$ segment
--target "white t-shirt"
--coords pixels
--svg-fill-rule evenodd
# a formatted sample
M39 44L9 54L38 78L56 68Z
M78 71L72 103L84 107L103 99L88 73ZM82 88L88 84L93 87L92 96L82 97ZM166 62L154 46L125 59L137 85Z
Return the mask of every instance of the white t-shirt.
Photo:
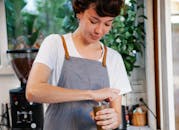
M37 62L42 63L46 65L52 70L51 77L50 81L49 82L54 85L57 85L58 83L62 68L63 62L64 62L65 54L61 38L59 34L51 34L45 38L41 46L34 62L34 63ZM122 58L120 54L116 51L110 48L107 48L108 52L107 50L106 64L111 88L116 88L121 90L120 94L124 94L130 92L131 90L131 88ZM68 51L70 56L83 58L78 52L76 49L72 39L72 34L70 33L66 34L64 36L67 46ZM99 62L102 62L102 56L99 60ZM103 48L103 43L102 46Z

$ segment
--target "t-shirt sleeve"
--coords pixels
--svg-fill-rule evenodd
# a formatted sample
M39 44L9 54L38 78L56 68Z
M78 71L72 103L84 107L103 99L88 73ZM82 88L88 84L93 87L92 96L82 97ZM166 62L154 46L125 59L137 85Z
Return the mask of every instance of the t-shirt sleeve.
M36 63L36 62L45 64L46 65L51 69L53 69L56 61L55 57L56 59L57 55L56 57L57 53L57 47L58 49L57 39L58 37L58 41L60 39L58 35L57 37L57 34L52 34L48 36L44 39L44 40L41 45L38 53L34 62Z
M123 60L120 54L116 52L115 55L112 55L116 58L113 58L113 65L110 67L112 67L111 69L112 73L111 71L111 78L113 78L109 81L111 81L110 84L112 88L116 88L120 90L120 95L125 94L131 91L132 90L131 87L128 77L124 64Z

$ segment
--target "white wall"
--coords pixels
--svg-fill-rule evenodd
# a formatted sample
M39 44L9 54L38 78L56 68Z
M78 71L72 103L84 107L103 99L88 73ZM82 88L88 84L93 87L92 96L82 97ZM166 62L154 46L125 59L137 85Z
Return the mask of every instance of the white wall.
M2 75L4 76L0 75L0 104L5 103L9 103L9 90L15 88L17 88L18 87L20 83L19 82L14 74L10 75ZM0 111L1 113L1 109L0 107Z

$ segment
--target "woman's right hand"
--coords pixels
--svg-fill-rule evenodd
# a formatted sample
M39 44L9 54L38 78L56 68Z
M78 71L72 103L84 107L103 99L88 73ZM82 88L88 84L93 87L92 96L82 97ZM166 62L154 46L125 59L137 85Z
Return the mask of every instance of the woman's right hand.
M111 88L102 88L104 89L93 90L92 93L92 99L98 102L101 101L105 100L106 99L110 100L109 101L109 102L114 100L115 99L119 96L120 90L119 89Z

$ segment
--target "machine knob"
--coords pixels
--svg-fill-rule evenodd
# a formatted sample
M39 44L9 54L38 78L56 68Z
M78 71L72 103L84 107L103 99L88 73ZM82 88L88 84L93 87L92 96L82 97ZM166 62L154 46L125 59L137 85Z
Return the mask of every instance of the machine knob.
M33 105L33 102L29 102L30 105Z
M31 125L31 129L32 127L33 129L37 127L36 123L32 123Z
M18 101L16 101L13 103L17 106L18 105Z
M24 117L25 120L26 118L27 120L28 116L25 112Z

